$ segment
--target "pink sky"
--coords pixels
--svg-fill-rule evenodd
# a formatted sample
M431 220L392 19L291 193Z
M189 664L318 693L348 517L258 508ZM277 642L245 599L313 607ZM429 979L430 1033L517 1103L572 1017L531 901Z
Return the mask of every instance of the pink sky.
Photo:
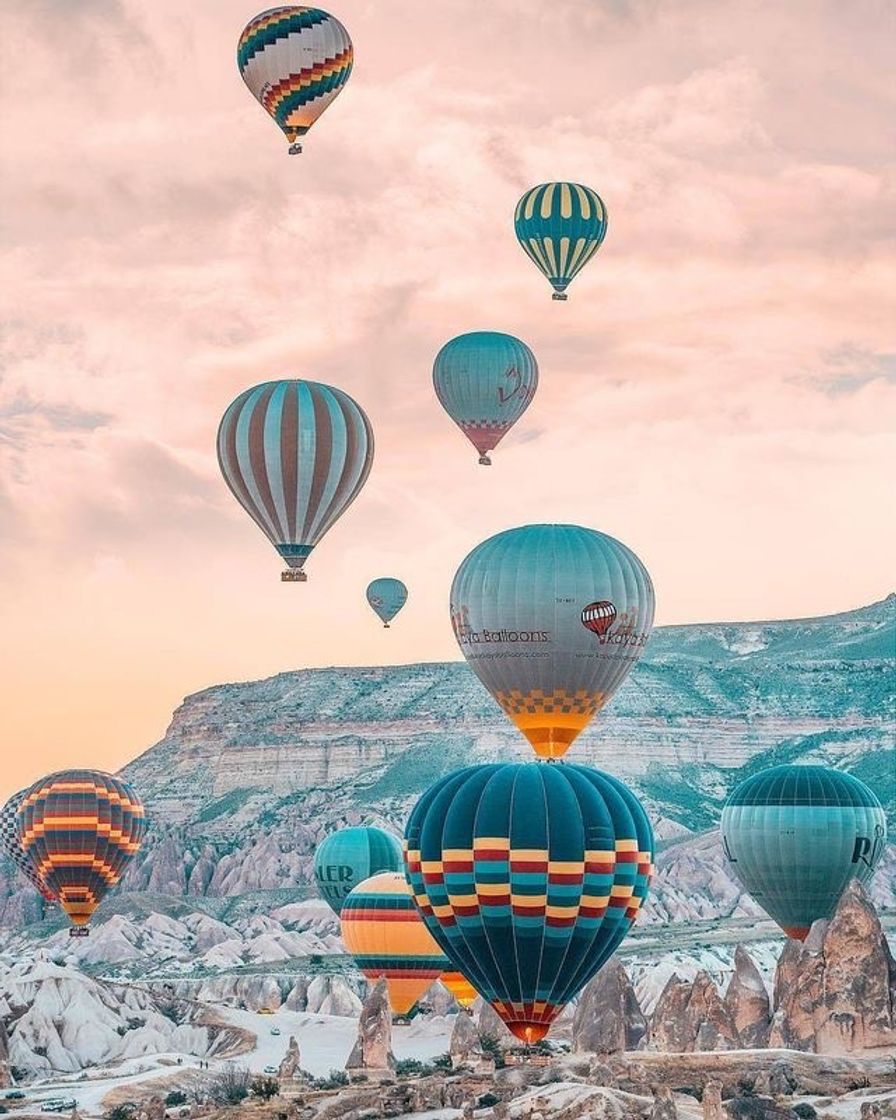
M0 797L59 765L119 766L160 736L182 695L208 685L312 665L390 663L458 657L446 610L449 583L463 555L491 532L531 521L569 520L610 532L634 548L655 577L659 623L824 614L878 600L893 588L895 519L891 518L896 380L893 336L894 7L884 2L770 4L669 0L341 0L335 11L355 40L356 70L297 158L242 84L233 59L239 31L256 9L236 0L34 0L4 7L3 198L4 367L0 376L0 555L3 710ZM247 385L282 376L304 376L342 386L366 408L377 433L377 454L367 489L310 560L308 585L280 585L278 559L219 479L213 444L221 411ZM533 405L484 471L431 392L431 360L446 338L473 328L518 333L538 355L542 381ZM561 305L515 242L512 208L526 186L557 177L585 181L602 195L609 211L608 240ZM405 579L412 597L397 624L385 633L363 600L368 580L389 573Z

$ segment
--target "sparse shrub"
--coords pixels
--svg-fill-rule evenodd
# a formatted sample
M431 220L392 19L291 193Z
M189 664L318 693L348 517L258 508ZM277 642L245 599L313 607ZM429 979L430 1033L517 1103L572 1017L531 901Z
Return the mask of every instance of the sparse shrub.
M792 1106L792 1111L802 1120L816 1120L818 1114L815 1108L806 1102L801 1102Z
M257 1076L251 1080L250 1090L252 1095L261 1099L267 1101L278 1095L280 1087L278 1079L272 1076Z
M411 1058L397 1060L395 1068L395 1072L398 1077L402 1077L424 1073L426 1067L422 1061Z
M500 1102L500 1098L491 1092L487 1092L478 1098L478 1107L482 1108L493 1107Z
M315 1088L329 1090L343 1087L349 1084L349 1076L345 1071L332 1069L327 1077L315 1079L314 1084Z
M186 1093L179 1090L173 1090L167 1094L164 1100L166 1107L176 1107L185 1105L188 1099Z
M435 1070L442 1071L451 1071L453 1067L451 1054L445 1053L436 1056L432 1059L430 1064Z
M480 1046L484 1054L493 1058L496 1069L504 1069L506 1064L504 1054L502 1048L496 1039L492 1035L483 1034L479 1036Z
M132 1120L136 1113L137 1107L135 1103L130 1101L123 1102L107 1111L104 1115L104 1120Z
M250 1093L251 1076L249 1070L245 1067L239 1067L234 1064L228 1064L221 1072L208 1079L206 1087L208 1099L216 1104L223 1105L240 1104Z

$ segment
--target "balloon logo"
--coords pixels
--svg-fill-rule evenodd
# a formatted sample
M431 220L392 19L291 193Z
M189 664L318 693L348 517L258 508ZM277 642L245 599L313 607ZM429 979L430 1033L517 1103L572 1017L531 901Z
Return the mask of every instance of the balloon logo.
M303 147L299 141L343 89L351 73L353 61L352 43L344 26L332 15L314 7L287 5L264 11L249 22L243 31L238 44L237 61L240 73L249 90L284 133L290 142L290 154L300 153Z
M592 188L569 182L541 184L527 191L517 204L514 221L516 236L523 249L553 286L553 300L567 300L566 287L596 253L603 241L607 231L607 214L602 200Z
M386 577L372 581L365 592L368 603L383 623L384 628L388 628L391 621L405 605L408 597L408 590L404 583L396 578Z
M737 786L726 801L721 818L722 841L731 870L749 894L792 939L803 940L814 920L830 918L848 882L855 877L864 884L870 880L884 852L886 841L886 814L870 787L848 773L822 766L781 765L761 771Z
M593 530L572 525L530 525L500 533L483 542L466 557L455 575L450 596L451 616L455 635L468 664L541 758L559 758L614 694L640 656L652 630L655 594L648 572L636 555L618 540ZM583 619L582 602L597 609L596 630ZM619 623L611 635L607 607L619 612Z
M634 922L647 893L653 858L653 833L642 805L619 780L586 766L495 763L468 767L443 778L423 794L411 812L406 829L405 862L414 898L430 933L452 963L493 1007L515 1036L529 1045L544 1037L559 1012L612 955Z
M434 362L433 379L436 394L444 409L479 453L481 465L491 465L488 453L494 449L529 406L538 384L538 366L534 355L527 345L515 337L497 332L473 332L453 338L441 348Z
M307 580L303 567L310 553L357 496L366 481L372 465L374 446L372 429L365 413L350 396L338 389L311 381L284 380L261 384L241 393L226 410L217 433L217 450L220 469L231 492L277 550L288 566L281 579L293 581Z
M581 617L582 624L601 639L605 637L617 616L616 609L612 603L604 601L591 603L582 610Z

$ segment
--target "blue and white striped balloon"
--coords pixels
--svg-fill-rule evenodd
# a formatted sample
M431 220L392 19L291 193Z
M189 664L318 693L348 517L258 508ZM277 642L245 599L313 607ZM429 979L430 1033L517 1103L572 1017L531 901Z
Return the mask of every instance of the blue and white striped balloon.
M570 182L558 182L539 185L527 191L517 203L514 220L515 231L521 246L554 288L553 300L565 300L567 286L601 246L607 231L607 212L602 200L592 188Z
M218 461L227 486L289 565L282 579L305 580L303 566L311 551L356 497L367 478L372 465L374 442L370 421L356 402L341 390L315 382L299 380L266 382L245 391L227 408L217 434Z

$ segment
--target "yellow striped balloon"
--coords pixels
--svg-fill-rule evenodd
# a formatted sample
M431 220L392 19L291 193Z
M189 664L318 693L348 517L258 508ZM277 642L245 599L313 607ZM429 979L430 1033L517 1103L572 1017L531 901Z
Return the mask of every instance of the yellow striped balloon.
M441 977L441 982L462 1009L467 1010L472 1008L478 996L478 992L462 973L455 971L447 971Z
M516 235L523 249L554 287L553 300L567 300L566 289L571 281L596 253L603 241L607 231L607 213L603 202L596 192L587 186L569 182L556 182L539 185L527 191L517 204L514 222Z
M384 871L360 883L345 898L340 916L343 941L363 974L371 982L386 977L390 1004L395 1015L406 1016L421 997L448 966L448 961L429 932L417 909L409 886L403 874Z

